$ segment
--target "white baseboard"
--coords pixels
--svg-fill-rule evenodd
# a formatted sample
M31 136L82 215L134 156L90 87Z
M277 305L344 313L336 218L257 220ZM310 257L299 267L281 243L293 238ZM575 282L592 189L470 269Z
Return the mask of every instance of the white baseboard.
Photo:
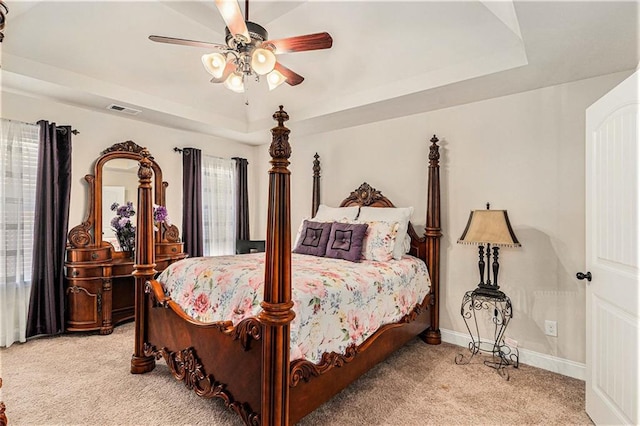
M576 362L553 356L536 352L522 348L518 348L519 352L519 361L520 363L536 367L581 380L585 380L585 374L586 368L585 364ZM442 341L467 348L471 337L467 334L444 329L440 329L441 333Z

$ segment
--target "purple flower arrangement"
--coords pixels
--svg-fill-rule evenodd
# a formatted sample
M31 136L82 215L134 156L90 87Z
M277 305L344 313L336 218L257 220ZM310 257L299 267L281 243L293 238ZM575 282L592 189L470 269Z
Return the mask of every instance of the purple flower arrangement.
M169 219L167 210L165 206L155 205L154 203L153 208L153 216L154 222L156 226L162 223L167 223L165 224L170 225L170 221Z
M111 210L116 212L116 216L111 221L111 226L115 233L122 251L133 251L135 246L135 238L136 228L132 219L135 214L132 201L121 206L117 203L111 204ZM163 223L170 225L170 222L167 210L165 206L153 205L153 214L154 228Z
M116 216L111 221L111 226L115 233L122 251L133 251L135 244L135 232L136 228L131 218L135 215L132 202L127 202L126 204L121 206L117 203L113 203L111 206L111 210L116 212Z

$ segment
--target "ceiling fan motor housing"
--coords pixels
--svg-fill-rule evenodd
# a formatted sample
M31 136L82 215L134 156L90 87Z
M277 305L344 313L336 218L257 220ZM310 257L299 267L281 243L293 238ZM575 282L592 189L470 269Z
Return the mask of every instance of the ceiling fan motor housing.
M250 21L246 21L246 24L251 40L248 44L255 45L268 39L268 33L266 29L260 25ZM237 42L234 36L230 31L228 27L225 27L225 41L230 47L235 49L237 45Z

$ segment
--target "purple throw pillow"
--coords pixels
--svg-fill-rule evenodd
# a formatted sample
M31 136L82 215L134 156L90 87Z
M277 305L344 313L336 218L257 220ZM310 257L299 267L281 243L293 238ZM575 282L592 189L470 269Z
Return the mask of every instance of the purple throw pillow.
M325 257L328 257L347 260L353 262L360 262L363 246L363 242L368 226L367 224L353 224L334 222L331 228L330 237L327 245Z
M294 253L312 255L322 257L325 255L326 250L329 239L332 223L314 222L306 220L304 222L302 231L297 245L293 251Z

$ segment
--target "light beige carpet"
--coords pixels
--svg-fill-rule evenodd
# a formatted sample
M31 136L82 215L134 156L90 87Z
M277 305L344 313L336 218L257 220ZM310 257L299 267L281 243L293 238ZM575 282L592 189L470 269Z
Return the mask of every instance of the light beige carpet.
M202 399L173 379L163 361L159 361L155 371L142 375L131 375L129 371L133 342L133 323L117 327L112 335L70 335L29 341L0 351L0 375L3 379L0 399L6 403L9 426L25 425L241 425L239 418L227 411L221 401ZM475 359L471 365L461 366L454 363L455 354L466 349L451 345L429 346L415 339L302 421L302 425L352 425L501 424L591 424L584 410L584 382L524 365L517 369L510 369L510 381L505 381L492 369L481 364L481 359Z

